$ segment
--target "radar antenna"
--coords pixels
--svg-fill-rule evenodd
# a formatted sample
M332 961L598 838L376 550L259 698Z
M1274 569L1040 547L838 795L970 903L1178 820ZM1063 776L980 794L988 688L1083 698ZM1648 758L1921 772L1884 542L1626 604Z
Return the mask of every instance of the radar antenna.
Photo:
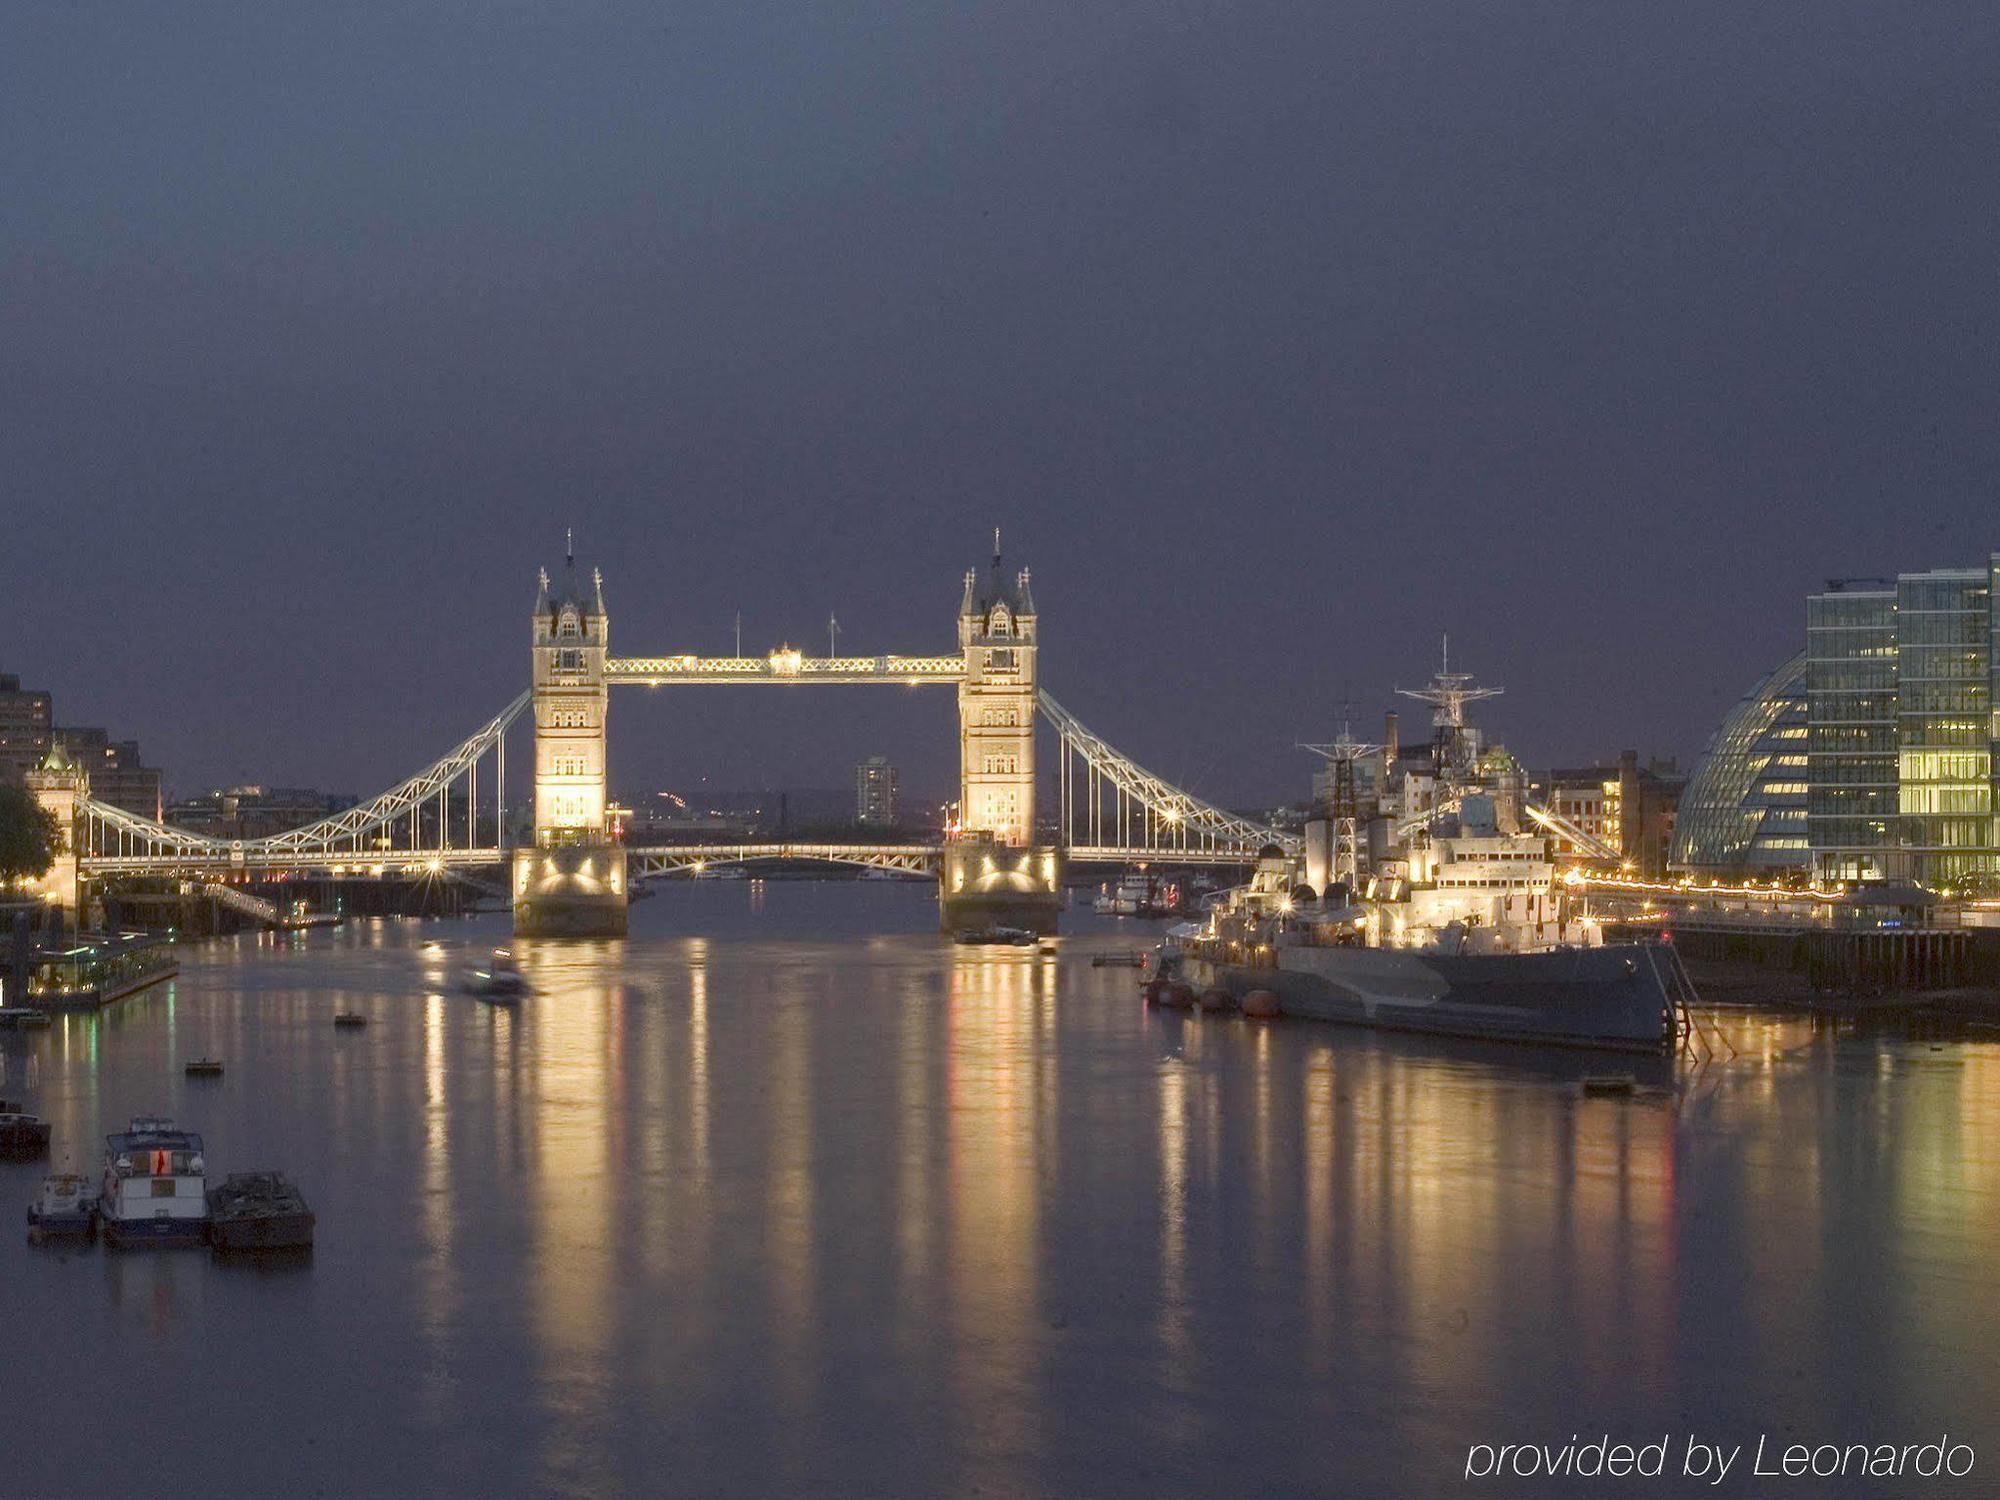
M1416 689L1397 689L1398 694L1431 704L1433 708L1433 769L1440 782L1465 770L1465 706L1469 703L1499 696L1504 688L1474 688L1472 674L1449 670L1448 634L1443 637L1441 667L1427 687Z

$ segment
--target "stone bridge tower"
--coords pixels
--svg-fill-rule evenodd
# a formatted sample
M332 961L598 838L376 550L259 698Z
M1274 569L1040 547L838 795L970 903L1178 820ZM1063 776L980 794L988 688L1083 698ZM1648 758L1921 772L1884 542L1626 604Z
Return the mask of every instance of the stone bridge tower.
M562 581L552 590L547 571L543 572L532 619L533 709L535 736L535 841L541 844L601 838L606 828L606 716L608 693L605 677L608 627L599 574L594 574L586 590L576 576L573 554L567 557Z
M56 828L50 869L32 887L43 899L66 910L72 920L81 925L84 903L80 861L81 805L89 792L88 770L72 760L60 743L53 743L44 758L24 776L24 784L39 806L53 818Z
M561 579L553 586L543 570L531 620L532 694L535 781L533 847L517 850L513 869L515 930L520 935L597 936L622 934L626 928L627 884L624 849L612 840L607 823L606 757L608 616L603 599L600 573L593 573L587 589L577 576L572 546Z
M1041 932L1055 931L1060 902L1056 849L1036 847L1035 730L1038 712L1038 622L1026 568L1010 579L1003 571L997 533L991 571L983 584L976 570L967 573L959 617L959 643L965 659L959 690L961 777L958 836L946 843L939 872L943 924L948 930L995 925L1018 926Z
M969 836L986 835L1003 846L1025 847L1033 844L1035 821L1034 731L1037 705L1037 619L1026 568L1010 580L1003 574L997 539L990 577L982 588L976 570L967 572L959 619L959 640L966 663L959 690L961 749L960 827Z

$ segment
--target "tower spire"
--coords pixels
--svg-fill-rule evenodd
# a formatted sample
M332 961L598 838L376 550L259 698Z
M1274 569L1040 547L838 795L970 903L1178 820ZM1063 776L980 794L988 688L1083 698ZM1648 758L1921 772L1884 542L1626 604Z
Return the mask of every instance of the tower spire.
M566 528L566 567L573 567L574 561L573 527Z
M994 550L993 559L996 570L1001 562L1002 553L1001 540L1001 529L997 524L994 529Z

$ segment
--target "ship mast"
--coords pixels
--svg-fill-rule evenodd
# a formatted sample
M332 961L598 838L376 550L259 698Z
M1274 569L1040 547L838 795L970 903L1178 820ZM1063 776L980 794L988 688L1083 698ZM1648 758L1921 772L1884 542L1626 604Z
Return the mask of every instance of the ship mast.
M1356 766L1360 760L1383 751L1384 745L1358 743L1352 735L1345 703L1339 736L1329 744L1301 744L1303 748L1326 759L1332 767L1331 793L1327 810L1334 834L1330 876L1333 882L1345 882L1351 892L1358 882L1360 862L1358 844L1359 801Z
M1465 750L1465 705L1500 695L1504 688L1472 688L1473 674L1451 671L1449 664L1449 634L1442 638L1441 667L1427 687L1418 689L1397 689L1398 694L1432 704L1433 741L1432 748L1433 769L1442 790L1445 781L1457 781L1468 768Z

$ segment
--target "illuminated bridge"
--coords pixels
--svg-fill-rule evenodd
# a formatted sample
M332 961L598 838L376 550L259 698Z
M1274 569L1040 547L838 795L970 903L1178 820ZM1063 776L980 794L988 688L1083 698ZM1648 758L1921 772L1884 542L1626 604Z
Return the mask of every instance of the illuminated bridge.
M303 827L261 838L221 839L157 822L91 799L84 772L51 767L33 779L41 797L72 829L65 876L81 885L160 876L219 883L295 876L380 879L506 871L522 931L620 930L630 882L736 864L791 861L870 867L939 879L942 900L990 917L1057 900L1059 863L1247 866L1268 845L1296 854L1299 838L1213 806L1152 773L1088 728L1038 684L1038 621L1025 570L1008 579L996 553L989 578L966 574L956 653L811 657L785 646L758 657L610 656L601 574L582 582L570 557L559 584L543 573L531 620L533 685L441 756L372 799ZM789 842L629 847L615 838L606 786L608 694L611 687L755 686L936 686L956 690L961 757L957 819L936 845ZM508 732L526 715L532 724L532 839L509 841ZM1052 734L1053 817L1038 822L1037 727Z

